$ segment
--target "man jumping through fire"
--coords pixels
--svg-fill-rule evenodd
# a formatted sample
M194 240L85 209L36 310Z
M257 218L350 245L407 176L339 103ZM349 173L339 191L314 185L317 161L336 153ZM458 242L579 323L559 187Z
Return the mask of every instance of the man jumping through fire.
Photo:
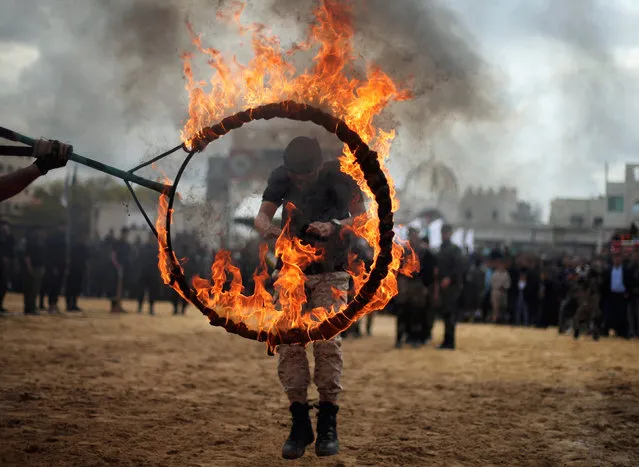
M365 212L363 198L354 180L340 171L338 161L323 162L321 149L317 141L306 137L297 137L290 142L284 152L282 165L271 173L255 223L256 229L267 239L277 238L283 230L272 223L277 207L291 203L296 207L292 210L283 209L281 227L289 222L290 235L298 238L304 242L323 249L323 260L312 264L305 269L308 308L339 306L346 302L350 276L346 271L348 256L349 240L342 228L352 224L353 218ZM283 457L289 459L302 457L306 449L315 439L309 412L307 392L310 381L310 371L304 345L281 345L278 349L278 377L289 399L293 425L282 450ZM340 452L336 426L338 409L337 400L342 388L340 383L343 365L340 335L333 339L312 343L315 362L314 381L320 396L315 449L317 456L330 456ZM334 294L334 289L341 290L343 294Z

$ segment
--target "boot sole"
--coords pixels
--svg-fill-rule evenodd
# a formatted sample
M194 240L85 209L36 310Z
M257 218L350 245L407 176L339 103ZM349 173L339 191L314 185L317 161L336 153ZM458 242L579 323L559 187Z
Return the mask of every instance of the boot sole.
M287 460L293 460L298 459L304 456L306 452L306 450L308 446L308 444L298 456L297 453L293 454L292 453L288 454L284 452L282 452L282 457Z
M289 460L293 460L298 459L304 456L306 452L306 450L315 440L314 438L312 441L306 444L299 455L291 453L287 454L285 451L282 451L282 458Z
M282 458L286 459L287 460L295 460L303 457L305 453L304 451L301 455L287 455L283 453L282 454Z
M325 452L317 451L315 452L317 457L328 457L333 456L339 454L340 451L339 448L335 451L323 451Z

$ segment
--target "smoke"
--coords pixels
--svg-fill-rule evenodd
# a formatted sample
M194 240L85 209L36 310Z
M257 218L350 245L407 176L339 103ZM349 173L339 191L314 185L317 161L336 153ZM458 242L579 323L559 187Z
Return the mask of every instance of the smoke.
M355 49L365 60L378 66L399 83L409 83L415 99L394 105L387 117L396 123L401 135L399 141L401 148L396 152L399 165L406 171L423 159L429 157L428 151L424 150L429 136L445 127L447 122L462 120L491 119L499 112L492 97L494 83L490 71L481 57L471 46L473 39L450 11L437 1L403 0L400 5L392 5L384 0L354 0L353 5L353 15L356 34ZM301 24L306 24L312 20L312 10L317 4L317 0L272 0L271 9L279 18Z
M563 92L565 113L564 154L563 167L573 167L585 163L593 169L607 161L633 157L639 147L639 138L634 128L633 116L639 111L639 102L629 97L638 95L637 78L621 65L614 54L614 42L612 30L616 25L609 23L610 17L606 15L603 3L596 0L584 0L577 5L570 2L555 2L539 15L537 25L540 32L564 45L567 50L569 69L556 78Z
M637 13L620 0L478 2L471 0L401 0L394 3L381 0L352 0L356 31L356 51L365 61L376 63L398 81L410 80L416 99L394 105L384 117L399 129L392 159L399 173L408 171L432 152L459 174L461 184L515 184L541 201L558 194L575 195L591 191L596 184L592 174L606 160L613 162L633 158L638 140L630 125L638 111L637 78L618 62L618 50L638 44ZM206 43L229 52L238 39L236 30L220 25L215 19L215 11L232 0L89 0L79 4L71 0L6 0L0 18L0 60L15 56L15 50L30 50L12 65L0 71L0 93L1 124L34 136L47 136L72 141L80 152L115 165L130 166L146 152L174 145L186 114L186 97L179 54L191 47L185 20L192 21L195 30L204 33ZM273 0L247 3L246 21L260 21L282 36L284 41L301 37L310 21L316 0ZM544 178L550 187L539 195L539 182Z

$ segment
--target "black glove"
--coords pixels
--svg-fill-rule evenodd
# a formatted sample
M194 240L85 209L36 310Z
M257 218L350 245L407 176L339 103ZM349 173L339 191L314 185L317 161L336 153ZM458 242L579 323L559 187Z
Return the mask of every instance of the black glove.
M69 156L73 151L73 146L62 143L60 141L54 140L38 139L33 147L33 155L36 159L35 165L38 167L42 175L45 175L49 170L62 167L66 165Z

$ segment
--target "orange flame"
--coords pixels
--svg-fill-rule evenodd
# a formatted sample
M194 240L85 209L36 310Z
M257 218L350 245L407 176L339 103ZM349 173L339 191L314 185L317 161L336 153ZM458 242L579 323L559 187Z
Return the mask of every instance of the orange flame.
M349 3L345 0L321 0L315 14L315 20L305 41L286 50L281 49L279 39L258 23L246 27L239 23L244 4L235 1L232 10L219 13L217 19L238 22L240 34L251 32L253 57L248 64L242 66L234 56L230 61L218 50L206 47L189 26L196 49L205 56L214 72L208 82L196 81L193 75L191 52L183 55L184 68L189 96L189 118L182 132L182 139L189 148L201 130L218 122L232 110L250 108L269 103L290 100L321 107L342 120L378 153L380 163L390 183L394 212L398 207L392 179L384 164L396 133L377 128L372 121L391 102L409 99L411 95L407 90L399 88L387 74L373 65L367 64L364 78L355 78L355 54L352 45L354 31ZM203 303L235 322L242 322L252 329L271 332L297 327L310 327L338 310L313 309L311 313L302 313L306 301L304 268L312 262L320 260L322 252L303 244L285 229L276 244L276 253L284 264L274 285L277 300L267 291L266 282L269 277L265 259L267 248L263 246L260 251L261 265L255 274L255 290L251 296L243 295L242 279L228 252L218 253L211 270L211 280L195 277L192 286ZM375 260L379 253L379 220L376 215L377 206L352 153L346 146L340 160L341 170L352 177L371 201L367 213L356 218L352 227L353 232L366 240L373 247ZM397 292L396 276L402 261L403 247L395 243L390 270L374 297L361 311L357 317L384 307ZM165 283L169 284L171 263L166 252L166 230L162 224L168 206L166 197L162 195L157 225L160 246L159 265ZM292 60L296 53L317 48L311 70L296 70ZM357 291L366 280L368 272L362 263L351 257L349 270ZM402 271L409 271L414 261L404 263ZM186 291L177 290L184 296Z

